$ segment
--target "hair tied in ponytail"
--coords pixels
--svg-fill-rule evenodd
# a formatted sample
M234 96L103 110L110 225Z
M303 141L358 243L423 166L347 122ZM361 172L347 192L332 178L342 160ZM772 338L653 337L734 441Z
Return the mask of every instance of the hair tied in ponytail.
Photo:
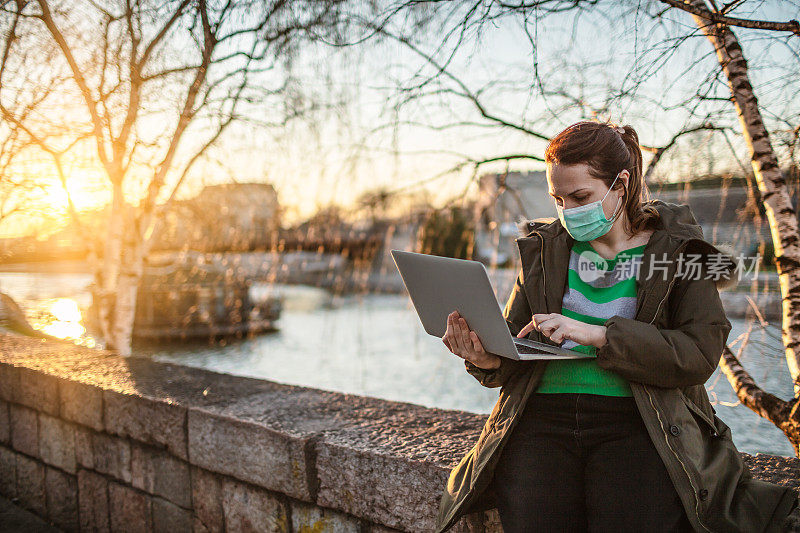
M612 187L621 169L628 169L629 178L625 188L624 208L627 214L625 226L626 232L632 235L644 229L657 227L659 216L658 211L651 205L645 205L644 192L649 199L649 192L643 179L642 156L638 135L634 127L629 124L623 125L611 120L586 120L571 125L550 139L543 158L548 166L548 179L552 178L549 171L552 165L574 165L582 163L588 165L590 175L594 178L602 180L605 187Z

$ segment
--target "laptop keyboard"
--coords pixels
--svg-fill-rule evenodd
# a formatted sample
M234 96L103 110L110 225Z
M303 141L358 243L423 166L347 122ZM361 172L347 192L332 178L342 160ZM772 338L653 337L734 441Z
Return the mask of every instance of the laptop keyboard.
M530 347L520 344L515 344L515 345L519 354L537 354L544 353L542 352L544 351L534 348Z

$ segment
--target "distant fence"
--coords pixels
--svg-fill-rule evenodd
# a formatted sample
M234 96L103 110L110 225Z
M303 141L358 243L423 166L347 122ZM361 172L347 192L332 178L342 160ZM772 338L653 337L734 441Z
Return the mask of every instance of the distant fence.
M0 493L66 531L216 531L351 532L432 531L447 473L476 441L486 417L461 411L432 409L414 405L205 371L136 357L126 359L109 352L3 334L0 338ZM756 477L797 487L800 459L744 454ZM465 517L452 532L500 531L495 509L483 515Z

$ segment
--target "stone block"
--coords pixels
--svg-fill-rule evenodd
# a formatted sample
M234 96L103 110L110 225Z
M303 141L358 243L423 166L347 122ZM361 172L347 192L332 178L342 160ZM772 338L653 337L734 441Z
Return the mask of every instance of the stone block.
M225 474L247 482L309 502L314 501L307 474L305 446L308 440L268 428L261 424L239 420L228 416L212 414L201 410L191 409L189 413L188 431L189 435L190 462L207 470Z
M17 389L18 375L18 368L8 363L0 363L0 399L9 402L15 401L15 394Z
M109 433L130 437L145 443L165 447L171 453L182 460L188 460L187 443L185 430L186 408L176 404L172 404L144 397L118 393L110 390L103 390L104 414L106 429Z
M10 444L11 440L10 416L9 411L9 406L8 402L0 400L0 444Z
M192 500L194 513L193 531L200 533L222 533L224 529L221 483L220 476L197 467L191 465Z
M297 533L314 533L319 532L342 533L361 533L361 520L333 510L294 500L289 503L291 510L292 532Z
M89 469L94 469L94 458L92 442L94 432L93 430L77 425L74 428L74 444L76 464L77 466Z
M796 489L800 489L800 460L796 457L786 457L760 453L753 455L744 452L740 452L743 460L750 471L752 476L757 479Z
M111 525L111 532L140 533L149 533L153 531L152 510L152 502L150 497L139 491L109 480L109 498Z
M131 459L130 444L126 439L95 432L92 436L92 449L94 468L97 472L112 476L129 484L132 480L131 471Z
M434 529L442 487L446 486L448 470L420 461L387 454L368 453L358 447L347 445L337 445L324 439L319 442L316 466L320 484L317 502L321 506L334 508L349 514L366 519L371 522L409 531L425 531Z
M39 413L39 453L42 460L46 463L60 468L72 474L76 474L75 444L74 439L74 425L43 413Z
M15 394L15 401L18 403L39 411L55 416L59 416L58 382L58 378L33 369L23 367L19 367L17 387Z
M99 431L103 431L103 399L102 390L98 387L80 382L63 379L58 381L61 418L66 419Z
M371 533L398 533L402 531L397 529L387 527L382 525L376 524L368 524L365 530Z
M191 491L191 481L188 463L180 460L163 450L131 442L131 474L133 487L140 489L152 495L159 496L185 508L192 508Z
M503 533L502 525L500 519L498 510L495 508L485 512L484 521L485 529L486 533Z
M487 513L472 513L461 517L458 521L454 523L450 531L453 533L503 533L502 527L498 529L492 524L488 522ZM499 522L497 522L497 527L499 527Z
M253 531L274 533L281 532L289 532L288 514L284 504L268 491L224 477L222 484L223 513L225 518L225 532L232 532Z
M168 501L158 497L152 498L153 530L157 532L182 533L192 533L192 515L191 511L180 507Z
M45 476L44 465L33 459L21 454L16 454L16 489L18 500L18 504L22 507L40 516L46 516Z
M79 469L77 474L78 492L78 499L80 514L80 531L110 532L108 482L106 478L89 470Z
M9 448L0 445L0 495L4 496L9 499L16 498L16 453Z
M38 426L38 419L36 411L28 407L21 406L14 404L9 404L10 409L11 441L14 449L34 457L39 457Z
M47 515L49 521L65 531L74 532L79 531L78 493L77 480L76 476L64 473L59 470L45 466L45 484Z

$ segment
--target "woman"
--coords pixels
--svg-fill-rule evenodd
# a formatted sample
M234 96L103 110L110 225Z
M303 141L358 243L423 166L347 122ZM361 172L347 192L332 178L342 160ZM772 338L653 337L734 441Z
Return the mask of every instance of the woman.
M554 199L559 219L525 224L527 236L517 239L523 266L503 314L513 335L526 336L589 354L588 359L517 361L485 352L476 334L455 311L448 318L444 344L465 361L466 370L487 387L502 387L500 396L475 446L451 472L440 506L436 532L448 530L463 514L497 507L504 532L639 531L781 531L784 519L797 504L797 494L791 489L752 479L731 439L729 428L716 416L703 385L715 369L731 327L722 307L717 287L734 279L735 261L705 240L688 206L642 199L642 156L634 129L588 121L574 124L552 139L545 153L549 193Z

